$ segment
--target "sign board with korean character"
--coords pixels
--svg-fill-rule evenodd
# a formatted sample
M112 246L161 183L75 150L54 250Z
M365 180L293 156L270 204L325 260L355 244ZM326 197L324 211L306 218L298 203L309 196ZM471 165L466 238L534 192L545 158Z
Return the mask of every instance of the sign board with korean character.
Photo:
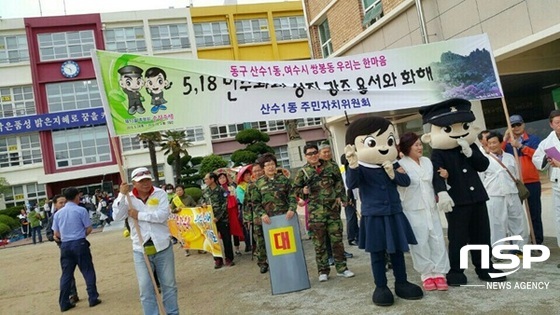
M250 121L278 120L358 114L420 107L456 97L472 100L500 98L503 94L487 34L478 35L421 45L341 57L298 61L234 61L183 59L96 51L92 54L97 78L102 87L103 104L109 118L107 122L112 135L134 134L208 124L232 124Z

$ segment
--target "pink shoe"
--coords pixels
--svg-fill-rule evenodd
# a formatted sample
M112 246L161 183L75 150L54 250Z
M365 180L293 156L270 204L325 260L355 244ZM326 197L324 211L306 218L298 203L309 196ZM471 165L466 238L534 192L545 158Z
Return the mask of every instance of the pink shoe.
M446 279L443 277L438 277L434 279L433 278L433 283L434 281L436 288L437 286L437 290L442 291L447 291L448 289L448 285Z
M433 291L437 289L436 284L433 278L429 278L423 281L423 286L426 291Z

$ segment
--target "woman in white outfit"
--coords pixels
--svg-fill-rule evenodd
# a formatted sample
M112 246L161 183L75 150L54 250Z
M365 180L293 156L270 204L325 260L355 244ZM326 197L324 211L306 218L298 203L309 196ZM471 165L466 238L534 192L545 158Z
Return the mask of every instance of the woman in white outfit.
M418 136L414 133L404 133L400 139L399 148L403 156L399 162L410 178L411 184L407 187L398 187L404 212L411 225L419 245L410 245L414 269L420 273L424 289L428 291L437 290L443 291L449 289L445 276L450 268L449 261L436 202L432 181L434 174L433 166L430 160L423 156L423 146ZM447 177L447 170L440 169L437 176Z
M491 234L491 243L492 245L499 240L508 236L520 235L524 240L512 241L521 248L525 245L528 239L528 224L525 215L523 206L519 198L517 188L515 183L504 167L508 167L509 173L517 179L519 175L514 156L502 150L502 144L503 138L500 133L491 132L486 136L488 153L487 154L490 163L486 171L479 173L484 186L488 194L489 198L487 205ZM514 254L521 254L519 250Z

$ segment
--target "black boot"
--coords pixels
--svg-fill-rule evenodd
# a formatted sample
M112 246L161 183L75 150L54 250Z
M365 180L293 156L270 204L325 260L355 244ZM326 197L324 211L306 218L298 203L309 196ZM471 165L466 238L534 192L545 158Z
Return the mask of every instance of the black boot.
M421 299L423 296L423 292L421 288L418 286L407 281L405 282L395 283L395 293L398 297L409 300L414 300Z
M390 306L394 304L394 298L392 293L388 287L384 286L385 287L376 287L374 291L372 296L372 300L375 305L382 306Z
M458 286L467 284L467 279L463 272L456 272L450 271L446 276L447 282L449 286Z

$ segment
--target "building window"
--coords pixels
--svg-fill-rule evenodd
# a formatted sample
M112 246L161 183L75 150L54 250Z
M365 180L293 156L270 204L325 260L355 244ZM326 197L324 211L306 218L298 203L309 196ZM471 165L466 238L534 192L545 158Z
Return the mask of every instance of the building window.
M277 159L277 166L289 169L290 167L290 162L289 157L288 148L285 144L285 146L274 147L273 150L274 148L275 155Z
M46 90L49 112L57 112L81 109L100 107L102 106L100 91L96 80L88 80L84 81L75 81L60 83L46 84Z
M284 17L274 18L274 25L277 41L303 39L307 39L307 34L305 20L303 16L295 16L291 17Z
M0 36L0 63L16 63L20 62L29 61L29 56L28 49L27 40L25 35L14 35L10 36Z
M196 23L193 24L194 31L195 33L196 43L198 47L204 47L223 46L230 45L229 31L226 22L218 22Z
M383 16L383 11L382 4L381 0L362 0L362 2L364 9L364 17L363 24L364 26L368 26L374 23L378 20Z
M276 131L285 130L285 125L284 120L277 120L273 121L265 121L251 122L250 124L250 128L252 129L256 129L263 132Z
M285 130L285 125L284 120L277 120L273 121L265 121L251 122L242 124L222 125L214 125L210 126L211 132L211 139L216 139L231 138L236 136L238 132L247 129L256 129L263 132L267 132Z
M239 131L246 129L247 129L244 124L234 124L230 125L216 125L210 126L211 132L211 139L215 139L230 138L235 137Z
M105 46L106 50L110 51L123 52L146 52L146 45L144 31L143 27L139 26L137 27L128 27L109 29L105 30L104 34L105 38Z
M7 167L33 164L42 162L41 150L39 138L38 134L28 134L24 135L0 138L0 168L4 168Z
M144 142L139 139L137 135L126 135L120 137L121 141L121 145L123 152L132 151L136 150L147 149L148 147L147 143Z
M28 184L12 186L4 195L5 202L7 207L19 206L23 206L27 203L31 206L38 205L42 202L47 198L46 193L45 185L41 184L33 183Z
M326 20L321 24L319 26L319 34L321 46L322 54L323 58L325 58L332 54L333 50L328 22L328 20Z
M14 87L10 87L0 88L0 117L8 117L32 115L36 114L36 111L34 97L32 86L18 86Z
M236 32L238 44L269 42L270 38L268 27L268 23L267 19L253 19L249 20L239 20L235 22Z
M190 48L190 44L188 32L186 23L182 23L180 24L172 24L164 25L150 26L151 37L152 41L152 46L154 51L159 51L174 50L181 49Z
M322 125L321 118L306 118L302 119L298 119L297 121L298 125L296 126L300 127L313 126L318 126Z
M202 126L197 126L193 127L189 127L185 129L186 135L186 139L190 142L197 142L204 141L204 131Z
M95 49L95 46L93 30L86 30L82 31L66 32L38 34L38 40L40 56L40 61L56 60L74 58L88 57L91 56L91 49Z
M58 169L111 161L109 139L107 131L107 126L103 126L80 128L60 130L52 132L56 164Z

